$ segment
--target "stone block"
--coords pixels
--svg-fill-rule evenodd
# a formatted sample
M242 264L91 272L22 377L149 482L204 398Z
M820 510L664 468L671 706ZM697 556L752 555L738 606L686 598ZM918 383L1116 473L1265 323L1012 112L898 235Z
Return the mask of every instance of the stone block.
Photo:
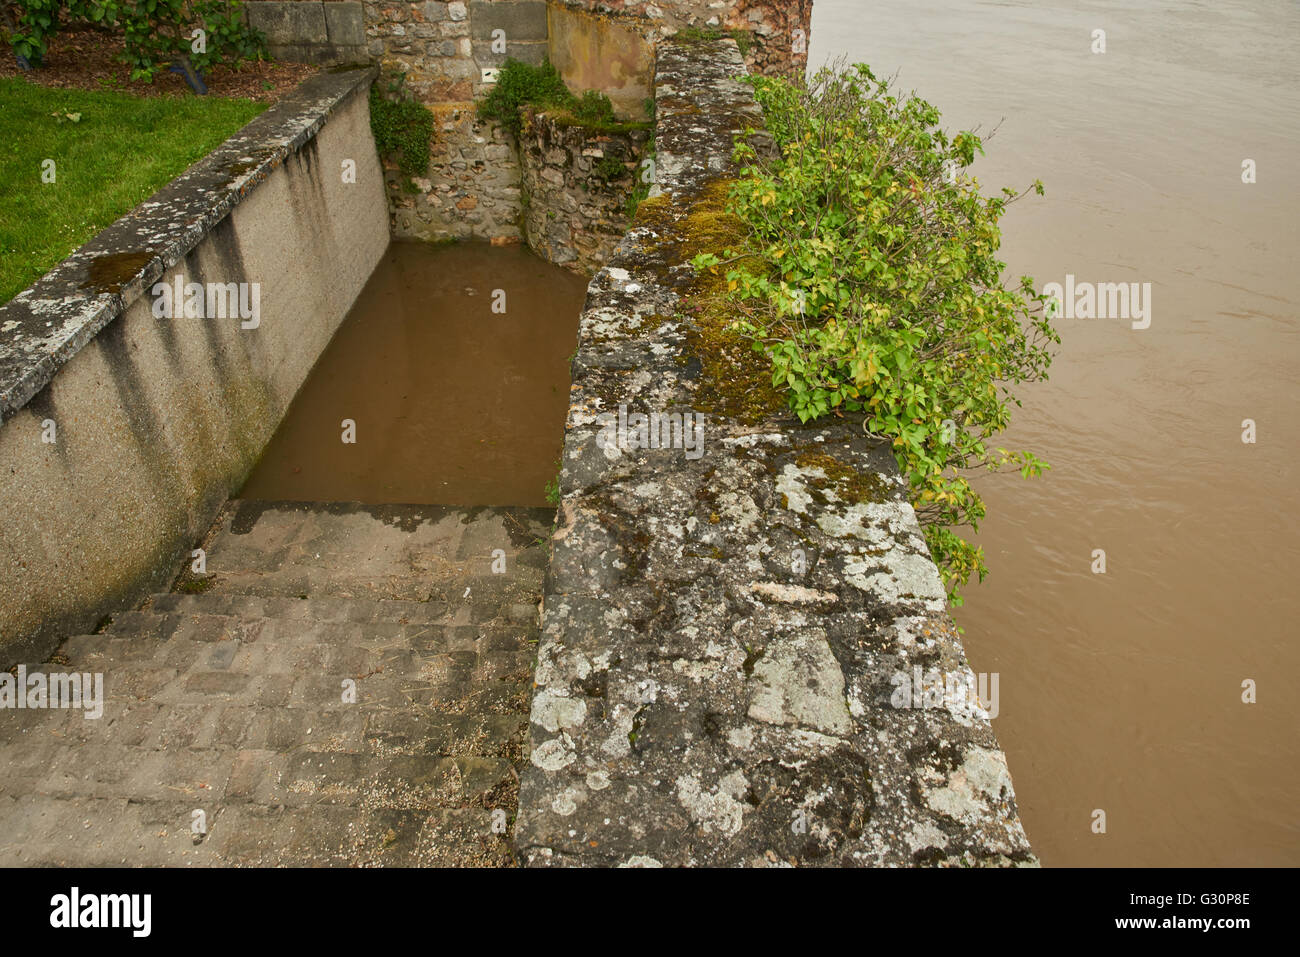
M474 60L481 67L499 67L508 59L514 59L536 66L541 65L548 55L548 44L543 41L521 42L509 42L505 53L493 52L490 40L474 40L472 48Z
M363 46L366 41L364 19L362 4L356 0L344 0L344 2L321 3L323 11L329 43L339 46Z
M324 4L319 2L284 2L280 0L256 0L245 4L250 26L260 30L265 34L270 45L324 44L328 39Z
M469 10L473 36L477 39L490 40L495 30L504 30L507 44L511 46L522 41L545 41L548 37L547 3L542 0L515 0L508 2L496 0L471 0Z

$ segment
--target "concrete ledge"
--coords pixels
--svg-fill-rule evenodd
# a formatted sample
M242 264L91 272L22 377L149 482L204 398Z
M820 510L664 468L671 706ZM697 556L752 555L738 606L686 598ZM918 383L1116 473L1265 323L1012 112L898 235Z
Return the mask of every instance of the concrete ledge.
M630 232L590 285L575 360L560 482L562 501L546 585L530 732L514 841L526 864L597 866L1018 865L1035 863L1018 818L1010 776L982 705L967 699L925 708L898 697L900 676L940 673L973 680L956 630L947 616L944 590L888 448L851 423L804 426L782 415L752 424L710 412L691 447L641 448L618 437L630 414L702 414L701 349L675 290L690 273L681 249L694 203L713 182L733 176L732 138L763 121L748 89L735 79L745 69L734 41L660 44L656 80L659 199L644 204Z
M63 637L89 632L103 616L166 587L227 497L241 485L304 379L359 293L389 241L381 172L369 126L368 92L371 70L315 76L0 310L0 390L5 418L0 439L0 664L43 661ZM161 298L147 294L157 282L172 288L236 289L260 297L256 324L221 310L206 317L154 315ZM341 176L345 162L356 165L354 182Z

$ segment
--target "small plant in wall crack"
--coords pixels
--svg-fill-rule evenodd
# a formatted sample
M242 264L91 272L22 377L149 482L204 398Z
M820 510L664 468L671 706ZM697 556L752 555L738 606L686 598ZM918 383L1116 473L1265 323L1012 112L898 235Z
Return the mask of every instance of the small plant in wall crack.
M547 482L545 489L545 496L548 503L553 507L559 508L562 498L560 487L560 480L562 468L562 459L557 458L556 463L557 473L555 477Z
M629 172L626 163L617 157L606 156L596 160L593 166L593 172L599 177L607 182L624 178Z
M634 185L623 210L629 219L634 218L639 207L648 197L655 181L655 170L656 146L653 137L646 145L643 155L637 167ZM653 100L649 100L649 104L653 104Z

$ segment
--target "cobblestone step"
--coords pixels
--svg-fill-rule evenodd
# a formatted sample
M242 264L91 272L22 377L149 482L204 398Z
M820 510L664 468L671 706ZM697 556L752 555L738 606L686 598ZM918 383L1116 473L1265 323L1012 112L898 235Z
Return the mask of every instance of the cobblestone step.
M0 820L9 824L0 840L0 866L432 866L502 866L512 862L495 829L500 823L492 808L475 807L416 810L393 808L357 809L332 805L266 807L250 803L218 807L204 822L206 833L195 839L192 802L175 800L131 802L122 799L56 798L35 794L16 799L0 794Z
M553 513L546 509L512 508L459 509L446 507L338 505L239 501L226 506L206 546L206 568L213 593L313 599L323 597L459 604L478 591L487 607L525 600L544 567Z
M208 577L181 581L197 591L154 595L139 608L116 613L97 634L68 637L52 660L27 669L103 676L98 717L81 708L12 710L0 729L0 865L501 865L513 861L510 842L538 637L539 601L551 515L548 510L381 508L231 503L205 544ZM192 833L194 812L202 812L206 832Z

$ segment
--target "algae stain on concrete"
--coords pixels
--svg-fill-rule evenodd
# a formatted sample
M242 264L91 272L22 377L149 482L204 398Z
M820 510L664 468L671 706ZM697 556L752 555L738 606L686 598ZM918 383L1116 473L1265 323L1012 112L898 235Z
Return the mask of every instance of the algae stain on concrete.
M80 283L79 288L101 293L117 294L128 283L139 275L156 254L150 250L98 255L89 261L85 279Z

